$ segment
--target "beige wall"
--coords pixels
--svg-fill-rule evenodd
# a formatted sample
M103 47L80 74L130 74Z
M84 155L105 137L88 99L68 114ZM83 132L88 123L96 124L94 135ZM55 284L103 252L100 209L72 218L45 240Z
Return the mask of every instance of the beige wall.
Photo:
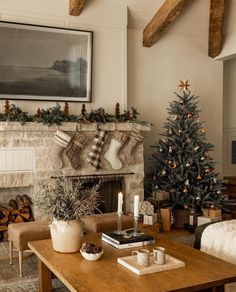
M91 104L87 104L88 109L102 106L108 111L112 111L116 102L120 102L122 108L126 108L127 98L126 93L127 89L126 84L126 57L128 61L128 105L136 107L142 113L141 118L154 124L151 134L147 135L145 146L146 168L150 165L148 158L150 153L149 148L157 139L167 115L166 109L169 103L174 97L173 91L178 90L177 85L180 79L189 79L193 93L200 96L200 107L203 111L200 119L206 121L206 130L209 140L217 146L214 154L216 161L221 162L222 142L222 90L223 64L207 57L209 1L203 0L194 1L165 33L158 43L151 48L142 48L142 32L137 30L128 30L128 56L126 56L126 38L127 10L120 0L95 0L90 2L79 18L68 16L68 0L0 0L0 18L4 20L64 27L94 30L93 96L94 100ZM39 102L18 102L17 104L25 110L32 112L43 105ZM79 113L81 104L74 104L73 112ZM44 103L45 108L53 103Z
M126 5L122 5L119 0L101 0L91 1L83 12L80 17L68 16L69 0L0 0L0 19L6 21L44 25L78 29L91 30L94 32L93 76L92 84L93 92L93 102L86 104L88 110L103 107L109 112L113 112L117 102L121 104L121 109L125 109L127 104L127 79L126 75L127 67L127 45L126 41L127 37L127 9ZM40 107L46 108L55 104L55 102L47 102L13 101L24 110L33 113ZM80 113L81 103L70 104L71 113Z
M223 115L223 176L235 176L236 172L236 165L231 163L232 141L236 141L236 113L235 115L236 107L236 59L232 59L230 60L224 61L224 82Z
M180 79L188 79L191 85L192 92L200 97L199 107L202 111L200 115L200 120L205 121L205 128L208 140L216 146L214 153L215 161L219 162L218 170L221 170L222 156L222 125L223 63L212 59L208 57L208 16L209 10L208 1L195 1L193 5L167 30L162 38L152 48L142 48L142 31L130 30L128 32L128 105L135 105L142 114L141 119L150 121L154 124L151 133L146 135L147 137L145 145L146 161L146 170L151 163L149 159L151 152L149 146L155 144L158 140L158 133L162 132L163 123L166 121L168 104L175 99L174 91L179 91L178 86Z

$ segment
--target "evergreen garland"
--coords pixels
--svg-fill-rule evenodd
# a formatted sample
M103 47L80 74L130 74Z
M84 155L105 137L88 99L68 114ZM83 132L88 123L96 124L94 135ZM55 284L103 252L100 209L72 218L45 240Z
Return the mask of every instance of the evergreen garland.
M92 111L88 113L84 104L82 105L81 114L77 115L70 115L69 110L68 103L65 103L64 109L62 109L58 102L55 106L45 109L38 109L36 115L31 115L26 112L24 112L18 107L13 104L10 105L7 99L4 107L5 109L4 113L0 113L0 121L18 121L22 126L27 122L35 122L42 123L49 126L49 127L54 124L59 125L64 122L92 123L93 122L101 123L118 122L124 122L128 121L143 124L148 124L148 122L142 121L137 121L138 113L137 109L131 107L131 111L126 111L122 114L117 115L117 103L116 108L114 115L107 113L102 107Z

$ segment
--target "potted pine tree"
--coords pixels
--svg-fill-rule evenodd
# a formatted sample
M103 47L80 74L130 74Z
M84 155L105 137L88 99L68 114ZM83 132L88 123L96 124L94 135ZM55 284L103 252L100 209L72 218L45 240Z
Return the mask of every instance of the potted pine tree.
M169 192L170 202L175 215L175 227L184 227L184 224L188 223L189 215L189 211L193 214L199 213L204 206L210 204L222 208L226 202L226 198L221 193L221 182L215 170L215 164L210 154L214 148L213 144L206 141L206 134L203 127L203 123L199 121L198 97L194 96L188 89L188 82L180 82L184 93L180 94L175 93L177 97L176 101L171 102L168 111L169 116L164 126L164 130L157 144L153 146L155 152L152 154L153 164L153 171L155 179L152 182L153 189L160 189Z

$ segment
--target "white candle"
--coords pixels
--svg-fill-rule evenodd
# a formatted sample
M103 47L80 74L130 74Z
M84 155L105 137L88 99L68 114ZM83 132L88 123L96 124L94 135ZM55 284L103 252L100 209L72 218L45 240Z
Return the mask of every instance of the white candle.
M139 215L139 197L140 196L136 195L134 197L134 217L138 217Z
M118 194L118 213L122 213L123 198L123 194L124 193L120 192Z

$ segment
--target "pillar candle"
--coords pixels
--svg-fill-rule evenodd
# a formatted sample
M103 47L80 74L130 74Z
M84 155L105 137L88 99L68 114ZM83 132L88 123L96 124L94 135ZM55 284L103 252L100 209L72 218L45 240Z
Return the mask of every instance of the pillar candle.
M134 197L134 217L138 217L139 215L139 197L140 196L136 195Z
M123 194L124 193L120 192L118 194L118 213L121 213L122 212L123 198Z

